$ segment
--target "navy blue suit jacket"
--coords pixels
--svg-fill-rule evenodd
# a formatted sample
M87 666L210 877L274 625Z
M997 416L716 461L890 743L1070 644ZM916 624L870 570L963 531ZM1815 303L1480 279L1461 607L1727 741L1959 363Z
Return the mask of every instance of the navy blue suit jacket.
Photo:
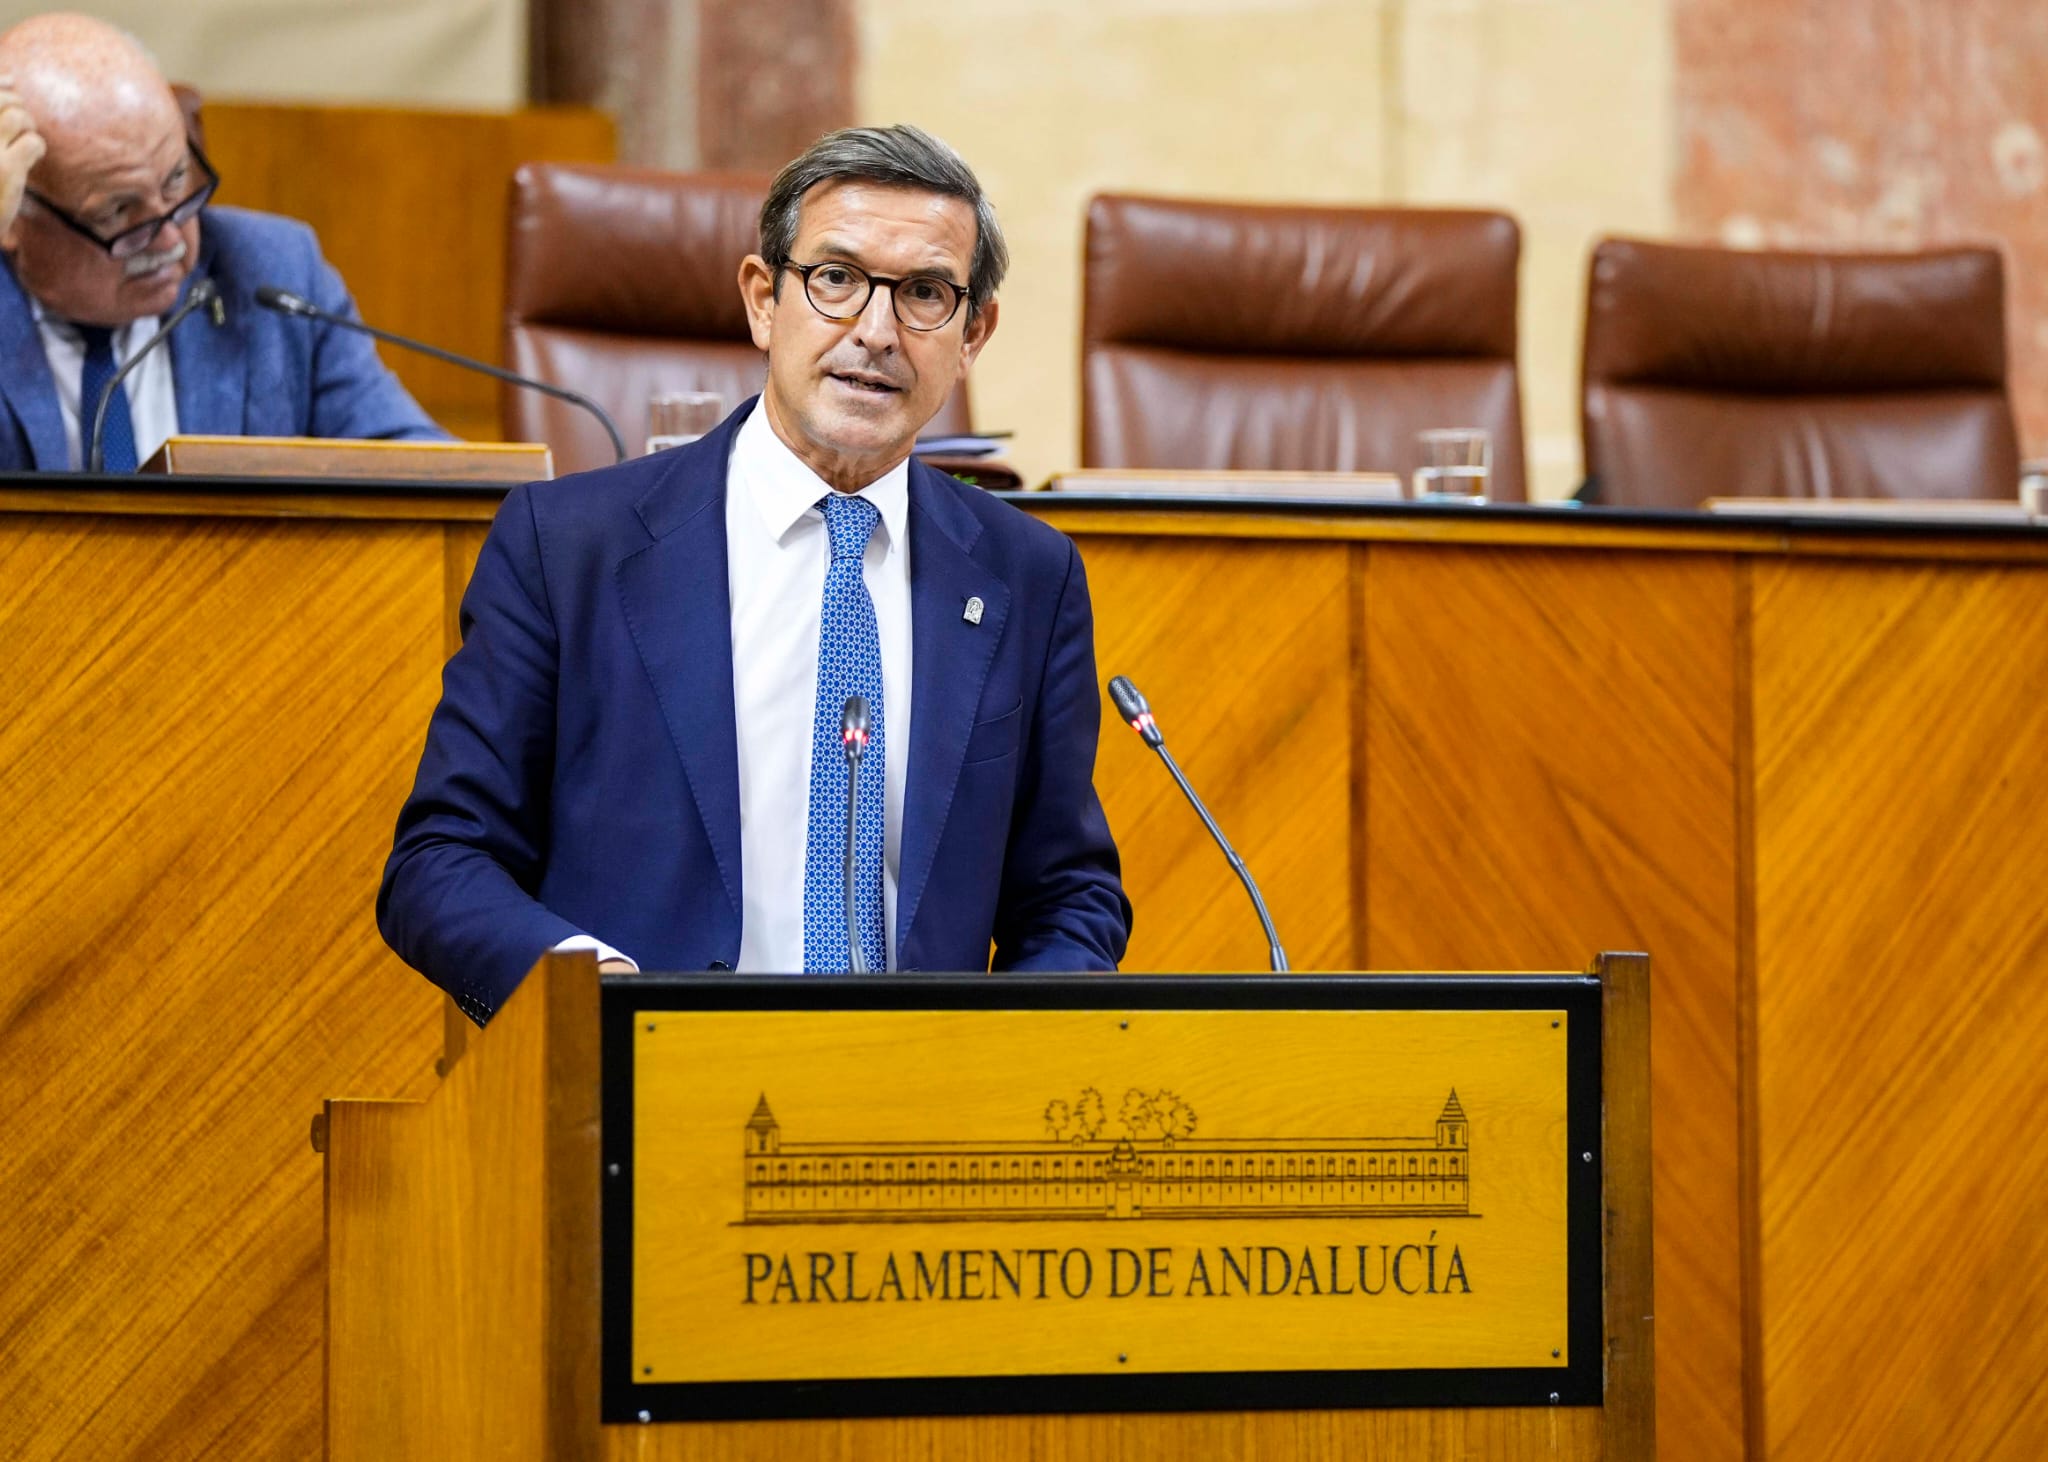
M736 965L742 934L740 818L725 520L728 453L750 403L697 443L609 468L513 490L495 519L462 605L463 646L449 662L413 792L401 813L378 904L380 926L394 949L480 1020L496 1009L542 952L573 932L592 933L651 969L698 970ZM913 703L897 911L897 964L906 970L969 971L1001 969L1108 970L1122 957L1130 922L1117 856L1092 780L1099 725L1090 604L1078 552L1064 534L913 459L909 479ZM978 625L962 615L973 597L985 605Z
M267 311L255 303L254 290L268 283L298 294L325 310L355 318L355 308L337 272L322 258L312 229L292 219L218 206L203 214L199 259L179 297L200 277L212 277L221 292L224 323L216 325L207 310L185 320L169 342L181 434L446 440L449 435L428 418L362 335ZM0 471L66 471L68 463L61 407L27 295L9 267L0 263Z

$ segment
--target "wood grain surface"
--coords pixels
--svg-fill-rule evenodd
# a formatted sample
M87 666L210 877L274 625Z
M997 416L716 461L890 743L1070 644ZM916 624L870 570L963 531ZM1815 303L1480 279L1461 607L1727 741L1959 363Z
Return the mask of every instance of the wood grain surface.
M1694 1459L1742 1455L1741 1328L1737 1142L1733 566L1727 557L1373 545L1365 574L1363 707L1356 751L1365 798L1355 905L1364 933L1359 963L1368 968L1486 969L1555 965L1590 947L1647 949L1653 956L1658 1435L1665 1455Z
M492 482L509 486L553 477L552 450L540 443L462 443L281 437L179 435L172 436L138 469L141 473L209 477L295 478Z
M602 112L581 108L539 108L500 113L247 103L208 98L203 106L208 152L223 178L219 202L288 215L311 224L368 323L465 355L501 365L507 195L512 172L527 161L609 162L615 154L614 124ZM486 442L498 438L497 384L487 377L396 348L379 346L382 356L430 415L461 438Z
M788 1462L908 1462L913 1459L971 1459L975 1462L1326 1462L1384 1459L1394 1462L1558 1462L1613 1457L1602 1450L1601 1412L1588 1408L1502 1410L1299 1412L901 1419L603 1428L604 1462L730 1462L734 1459L784 1459Z
M1758 1134L1760 1183L1763 1433L1770 1458L2015 1458L2039 1455L2048 1438L2048 1221L2048 1136L2037 1117L2048 1101L2047 905L2040 894L2048 856L2048 620L2048 575L2036 569L1769 563L1754 568Z
M326 1106L326 1456L367 1462L458 1457L571 1458L595 1452L598 1343L598 1033L595 961L587 956L549 956L425 1101L336 1100Z
M326 1096L356 1090L419 1095L429 1088L440 1015L433 993L383 948L370 907L396 809L409 783L443 654L441 526L0 514L0 821L0 919L14 951L0 984L0 1449L9 1458L309 1457L320 1451L320 1164L307 1142L308 1123Z
M1592 521L1531 536L1492 525L1045 510L1079 535L1096 601L1101 674L1131 673L1267 892L1299 968L1574 965L1600 945L1653 952L1658 1423L1673 1457L1757 1457L2022 1456L2047 1429L2035 1198L2048 1156L2027 1115L2042 1103L2043 822L2048 537L1722 528L1611 532ZM324 1096L425 1094L441 1025L434 995L381 950L369 906L491 500L441 497L9 490L0 504L0 817L0 917L17 934L0 1005L0 1456L306 1456L319 1445L319 1196L304 1125ZM1546 1456L1503 1416L1339 1415L792 1424L762 1432L818 1456L1340 1456L1406 1437L1423 1455ZM1242 893L1153 757L1108 717L1098 775L1138 910L1132 969L1259 968L1264 949ZM610 1431L611 1455L708 1456L731 1437ZM1743 1402L1745 1293L1753 1393Z
M1353 630L1351 556L1343 547L1212 542L1176 543L1118 536L1082 542L1095 613L1098 681L1125 673L1151 698L1168 747L1259 881L1295 969L1353 969L1356 944L1350 904ZM1106 702L1096 777L1137 911L1124 969L1150 972L1263 970L1268 965L1266 945L1247 895L1163 765Z

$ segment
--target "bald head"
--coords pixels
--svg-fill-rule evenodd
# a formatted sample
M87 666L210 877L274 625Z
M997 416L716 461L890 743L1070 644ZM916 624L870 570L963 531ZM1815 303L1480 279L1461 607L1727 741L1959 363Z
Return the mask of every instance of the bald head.
M95 238L108 239L166 213L197 186L183 116L171 88L148 53L127 32L85 15L59 13L32 17L0 33L0 68L33 117L47 149L29 178L29 202L0 242L22 283L48 310L81 323L116 325L169 308L197 250L199 220L159 229L142 255L117 261L63 219L67 217Z
M55 160L71 143L86 142L112 131L180 125L176 98L152 58L130 34L95 18L70 12L32 17L0 33L0 74L12 75L15 89L31 110Z

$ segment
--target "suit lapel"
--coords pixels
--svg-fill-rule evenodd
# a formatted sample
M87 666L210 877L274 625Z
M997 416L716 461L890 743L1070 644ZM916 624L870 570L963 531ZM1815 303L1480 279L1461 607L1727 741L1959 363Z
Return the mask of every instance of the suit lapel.
M981 531L978 519L954 499L943 476L912 459L910 480L912 644L912 733L905 798L897 924L897 950L904 950L936 855L996 647L1000 643L1010 598L1007 586L970 553ZM983 600L980 623L969 623L963 612L970 597Z
M29 300L10 267L0 268L0 396L21 424L36 471L67 471L69 460L61 406Z
M179 433L203 435L247 435L248 390L245 333L230 316L217 326L211 309L253 308L245 299L201 310L181 325L170 341ZM202 258L178 296L181 304L192 283L208 270L213 258L209 247L202 241Z
M674 450L675 464L636 507L654 542L619 562L617 580L625 617L679 756L736 921L741 917L740 803L730 628L731 619L725 522L726 467L738 414L696 446Z

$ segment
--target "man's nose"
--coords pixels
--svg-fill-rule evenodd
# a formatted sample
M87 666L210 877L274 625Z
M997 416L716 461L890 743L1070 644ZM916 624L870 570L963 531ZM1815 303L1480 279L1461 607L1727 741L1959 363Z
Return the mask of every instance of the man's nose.
M877 284L872 288L869 300L856 322L854 339L865 348L878 353L892 351L899 343L899 326L894 313L893 286Z
M135 249L130 257L158 251L158 245L167 229L173 234L173 241L166 248L174 246L179 240L179 229L167 215L158 220L139 248Z

